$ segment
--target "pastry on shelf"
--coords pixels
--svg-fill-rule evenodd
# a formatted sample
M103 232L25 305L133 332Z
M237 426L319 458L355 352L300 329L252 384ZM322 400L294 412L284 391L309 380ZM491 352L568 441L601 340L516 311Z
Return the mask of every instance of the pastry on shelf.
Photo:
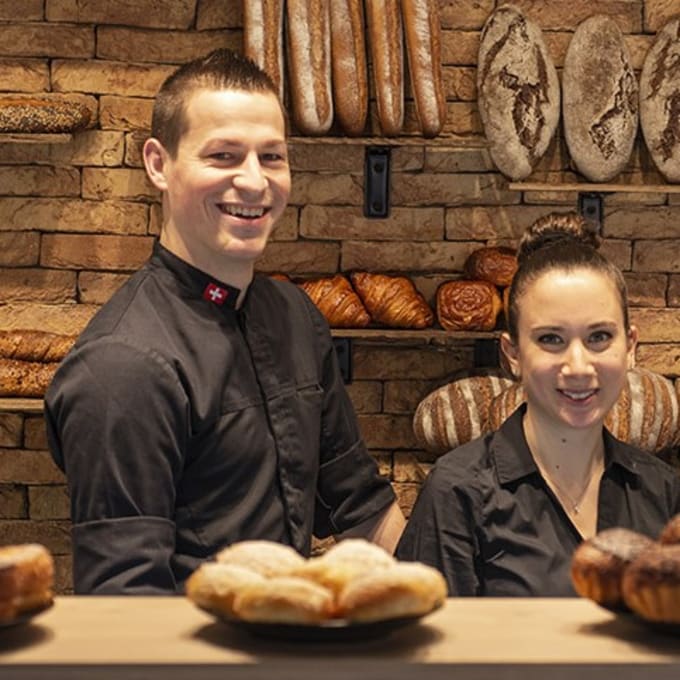
M488 281L496 286L503 288L509 286L517 269L517 259L515 249L503 246L486 246L472 252L465 261L464 270L469 278Z
M404 276L393 276L364 272L353 272L350 277L354 288L363 302L373 321L380 325L393 328L414 329L422 329L432 326L435 317L424 297L417 290L411 280Z
M456 280L442 283L437 290L436 299L437 316L440 324L445 330L456 331L489 331L495 328L499 314L502 309L502 301L497 287L488 281L480 280Z
M324 316L332 328L364 328L370 324L371 318L361 300L353 289L346 277L340 273L330 278L320 278L303 281L299 285L309 296Z

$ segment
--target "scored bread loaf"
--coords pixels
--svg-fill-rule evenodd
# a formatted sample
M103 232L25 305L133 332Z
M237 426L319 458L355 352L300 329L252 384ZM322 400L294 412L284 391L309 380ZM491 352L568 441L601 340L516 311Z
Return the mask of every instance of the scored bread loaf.
M668 182L680 182L680 129L677 124L680 117L680 82L677 65L680 59L680 17L676 17L667 22L658 33L655 41L646 56L640 76L640 122L645 142L655 165Z
M558 124L560 109L560 89L556 70L548 52L539 27L514 6L504 5L493 12L486 21L480 38L477 78L478 106L491 157L498 169L513 181L526 178L546 151Z
M562 77L563 121L566 142L571 157L580 172L588 179L595 182L607 182L620 173L626 165L632 152L638 128L638 84L621 30L612 18L601 14L591 16L579 24L571 39L566 55Z
M421 329L431 326L434 321L434 315L423 296L419 293L410 279L403 276L393 276L363 272L355 272L351 274L352 284L363 302L371 317L376 323L395 328L414 328Z
M444 282L438 287L436 295L436 312L439 323L445 330L456 331L467 331L471 330L488 331L495 328L499 314L502 310L502 301L498 290L495 285L485 280L461 280Z
M477 249L469 255L464 264L464 270L469 278L488 281L498 287L506 287L510 285L518 266L516 252L511 248L503 246L488 246Z
M249 0L243 3L243 34L244 54L260 66L270 77L274 83L279 93L279 98L283 103L284 95L284 65L283 44L284 0Z
M340 126L345 133L352 136L361 135L366 125L369 95L368 86L368 71L365 42L363 0L331 0L330 5L332 84L335 116Z
M401 0L402 15L411 86L415 103L415 109L423 136L429 138L437 136L442 130L445 124L447 111L442 72L441 57L441 31L439 15L439 3L435 0Z
M327 320L329 325L334 328L363 328L370 324L371 318L363 303L344 275L338 274L330 278L322 278L303 281L299 285L309 296Z
M26 361L49 362L57 362L61 361L74 344L77 336L73 335L64 335L44 331L30 330L5 330L0 332L0 358Z
M38 398L43 397L59 365L59 362L44 362L24 361L0 358L0 397L17 397Z
M366 19L369 38L368 42L371 60L378 121L382 134L388 136L398 135L402 131L404 120L404 66L403 27L400 0L365 0Z
M72 132L86 127L90 121L90 110L82 103L53 98L23 97L10 96L0 99L0 132L7 133L63 133Z
M415 437L420 447L435 454L442 454L490 431L487 423L492 402L514 382L500 373L489 372L483 375L467 376L451 382L431 392L419 403L415 411L412 424Z
M328 131L333 121L333 111L331 75L331 42L329 0L286 0L286 11L288 72L294 124L301 133L309 135L321 135Z

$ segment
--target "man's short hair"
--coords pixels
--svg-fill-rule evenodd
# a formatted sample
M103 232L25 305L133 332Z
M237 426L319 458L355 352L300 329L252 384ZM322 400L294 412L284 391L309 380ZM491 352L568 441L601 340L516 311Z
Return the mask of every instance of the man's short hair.
M180 139L187 127L186 109L188 100L197 90L239 90L249 92L271 92L278 100L278 91L272 80L255 62L240 54L228 49L217 49L204 56L183 65L165 80L156 96L152 116L151 135L159 140L168 153L174 158L177 152Z

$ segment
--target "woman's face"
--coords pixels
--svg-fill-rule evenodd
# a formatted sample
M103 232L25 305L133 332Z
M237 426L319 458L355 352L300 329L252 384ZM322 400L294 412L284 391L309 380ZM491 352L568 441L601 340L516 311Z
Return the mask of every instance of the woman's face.
M554 270L543 274L529 284L519 300L517 344L513 343L507 334L502 337L502 347L516 375L520 376L527 395L528 409L532 416L556 427L583 428L600 427L607 413L616 401L625 382L627 369L632 365L637 337L636 328L626 333L620 299L613 281L603 273L586 268L571 270Z

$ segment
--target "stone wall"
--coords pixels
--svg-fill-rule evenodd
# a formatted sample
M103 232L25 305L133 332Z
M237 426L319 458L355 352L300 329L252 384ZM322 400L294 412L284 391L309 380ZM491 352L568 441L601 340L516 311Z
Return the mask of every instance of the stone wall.
M0 0L0 91L16 93L60 93L79 98L94 111L94 124L65 143L0 143L0 328L34 328L74 333L147 256L161 222L157 193L145 177L139 152L148 127L153 96L163 79L180 63L220 46L241 48L241 0L21 0ZM440 0L444 67L448 103L447 144L419 140L392 148L391 212L387 220L366 219L363 215L364 141L291 143L294 188L290 205L259 267L264 271L282 271L297 276L361 269L408 274L430 301L439 282L459 275L466 256L481 245L514 242L531 220L553 209L576 209L577 193L556 190L562 182L577 181L562 140L557 139L530 180L552 184L551 190L513 191L494 169L481 143L481 126L475 104L476 53L482 24L498 3L493 0ZM397 490L407 513L432 459L417 448L411 429L411 416L420 398L474 362L471 342L434 345L419 341L380 343L354 341L351 393L368 445ZM680 282L680 194L615 191L605 197L604 249L624 271L630 287L634 321L640 328L639 364L673 377L680 374ZM0 412L0 534L2 542L41 541L57 555L60 592L70 589L68 500L63 478L48 456L39 406ZM679 0L600 0L597 10L614 16L624 33L638 73L656 30L680 7ZM575 25L595 11L591 0L513 0L541 26L559 70ZM616 181L625 184L662 184L643 145L639 143L627 169ZM413 108L408 108L407 133L416 131Z

